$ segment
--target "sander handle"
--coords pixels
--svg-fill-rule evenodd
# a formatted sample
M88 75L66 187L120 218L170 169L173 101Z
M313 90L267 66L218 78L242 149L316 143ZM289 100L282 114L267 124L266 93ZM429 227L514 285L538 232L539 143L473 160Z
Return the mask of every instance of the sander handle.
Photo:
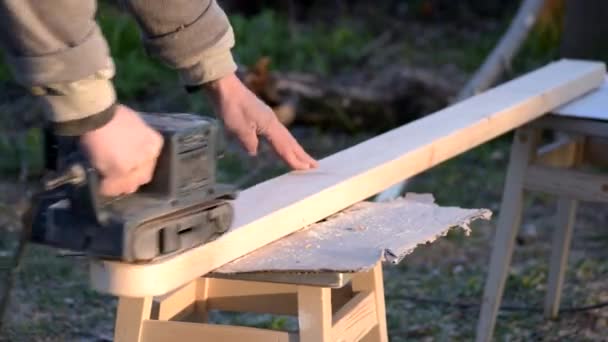
M71 203L75 213L82 217L92 218L96 224L102 224L106 218L101 205L102 197L99 192L100 176L98 171L79 153L75 153L68 157L69 162L67 162L65 167L52 174L44 180L44 186L47 191L53 190L60 187L65 186L65 191L69 193L67 198L79 199Z

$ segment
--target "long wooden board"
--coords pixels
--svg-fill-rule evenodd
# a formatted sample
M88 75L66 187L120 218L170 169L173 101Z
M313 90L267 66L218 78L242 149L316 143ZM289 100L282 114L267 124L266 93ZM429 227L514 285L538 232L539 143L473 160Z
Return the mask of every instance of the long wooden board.
M92 286L99 291L121 296L136 297L164 294L229 262L378 193L396 183L417 174L539 117L553 109L599 87L604 80L606 69L603 63L587 61L560 60L456 104L323 159L318 169L305 172L292 172L264 182L243 191L235 202L236 217L233 228L221 238L168 260L149 264L135 265L98 260L91 260L90 271Z

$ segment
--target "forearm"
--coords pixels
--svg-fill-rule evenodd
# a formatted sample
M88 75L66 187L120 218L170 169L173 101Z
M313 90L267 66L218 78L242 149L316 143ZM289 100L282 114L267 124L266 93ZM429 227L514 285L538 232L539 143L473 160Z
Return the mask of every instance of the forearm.
M0 2L0 43L4 51L6 61L16 81L29 89L42 100L48 120L55 124L57 134L77 135L101 126L111 119L116 96L111 80L114 74L114 68L107 44L95 21L96 2L92 0L57 0L51 1L29 0L5 0Z
M236 71L236 64L231 53L231 49L234 45L234 36L232 28L226 15L215 0L122 0L125 6L138 22L143 34L143 43L149 54L160 59L168 66L177 70L184 85L189 86L200 85L226 76Z

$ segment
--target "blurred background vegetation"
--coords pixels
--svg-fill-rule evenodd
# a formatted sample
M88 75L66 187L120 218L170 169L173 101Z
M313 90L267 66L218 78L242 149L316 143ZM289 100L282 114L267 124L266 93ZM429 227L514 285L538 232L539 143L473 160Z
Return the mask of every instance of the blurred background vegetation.
M321 158L370 137L423 116L448 105L490 53L508 27L521 2L496 0L386 0L382 1L342 0L220 0L234 28L237 43L233 53L241 67L240 75L253 90L273 107L279 117L314 156ZM480 300L493 225L482 226L469 238L457 232L412 254L400 267L387 270L387 300L391 340L470 340L477 317L474 305L462 308L403 299L402 294L443 301L462 300L475 303ZM111 341L115 299L93 292L87 287L86 265L79 259L57 258L53 251L32 247L19 274L6 335L0 334L0 340L23 341ZM121 101L143 111L187 111L213 116L203 96L188 95L180 88L175 73L147 55L142 48L136 23L112 0L99 1L98 20L109 43L118 70L114 82ZM547 0L532 31L499 82L510 79L561 57L590 58L608 62L608 21L603 17L608 11L608 2L601 0ZM407 191L432 192L440 204L485 207L498 211L510 139L507 134L415 177ZM15 222L25 191L14 182L26 164L28 182L35 182L41 171L40 131L35 106L16 112L0 107L0 225L7 233L0 232L0 259L10 257L19 223ZM546 279L546 261L525 258L547 252L551 224L545 214L552 213L554 202L541 196L528 199L532 214L525 220L514 269L507 282L507 302L540 307ZM608 270L606 247L597 246L598 241L608 241L608 236L591 227L603 226L608 220L604 212L591 208L581 215L585 233L575 241L573 248L591 253L574 259L566 280L565 305L594 304L608 294L605 278ZM546 322L533 309L503 313L497 327L497 336L506 340L599 340L607 335L606 310L566 317L557 322ZM288 171L264 145L258 159L249 159L233 140L220 166L221 181L233 182L243 188ZM7 69L0 61L1 103L14 104L19 98ZM283 318L264 318L246 323L277 328L287 323ZM219 316L219 320L229 321L241 318Z
M262 68L264 74L273 72L297 74L316 78L318 84L338 83L344 88L352 84L355 91L375 83L380 91L405 84L406 89L389 98L368 94L373 100L353 103L346 109L340 102L354 100L341 94L330 94L314 101L305 98L289 108L291 117L284 123L302 123L309 127L337 129L351 134L371 128L373 134L405 123L442 107L480 65L505 31L519 5L519 1L479 0L454 1L440 0L383 1L371 3L364 1L316 1L312 0L270 1L248 1L226 0L220 2L229 14L234 28L237 43L233 53L241 66L254 68L264 58L270 62ZM148 57L141 45L137 25L114 0L99 1L98 21L109 43L117 68L115 84L120 100L142 110L189 111L210 115L210 109L201 96L186 96L179 88L175 73L156 60ZM521 51L512 62L505 78L512 77L564 55L562 40L564 0L550 0ZM406 72L413 72L424 71L426 78L412 85L411 78L403 80L394 75ZM13 173L19 166L15 158L3 158L0 169ZM0 80L12 87L10 74L4 64L0 63ZM10 140L0 145L3 155L16 155ZM14 119L13 114L3 113L3 126L12 127L21 123L6 123ZM287 100L283 97L272 99L265 97L277 107ZM28 137L28 144L38 143L36 137ZM606 58L594 50L593 58ZM579 51L579 47L566 46L572 51ZM257 89L260 96L264 97L264 89ZM260 86L272 87L271 81ZM36 148L28 145L28 152Z

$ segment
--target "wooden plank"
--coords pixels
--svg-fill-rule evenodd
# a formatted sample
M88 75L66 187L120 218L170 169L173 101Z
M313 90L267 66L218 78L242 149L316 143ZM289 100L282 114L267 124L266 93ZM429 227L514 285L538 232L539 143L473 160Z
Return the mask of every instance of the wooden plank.
M352 279L353 273L327 272L322 271L313 273L289 272L258 272L236 273L232 274L224 273L213 273L208 275L209 278L228 279L261 282L298 285L315 286L334 288L340 288L347 284Z
M104 293L137 296L162 294L205 274L227 263L374 195L396 183L429 169L438 164L539 117L551 110L596 88L603 82L605 71L604 63L567 60L562 60L551 64L483 93L320 160L318 169L302 172L294 171L254 186L242 192L235 202L235 222L229 232L212 242L166 260L136 265L111 261L93 260L89 263L92 287Z
M534 165L527 168L524 187L529 190L567 197L584 201L597 202L601 203L608 202L608 175L604 174L596 174L580 171L555 168Z
M238 297L228 297L210 298L207 303L207 310L219 310L231 312L237 312L280 315L297 315L297 297L296 293L280 294L274 294L258 295Z
M239 312L248 312L263 313L283 315L295 315L297 312L297 305L296 286L284 284L277 284L248 281L217 279L211 279L207 278L208 284L208 290L206 304L206 310L221 310Z
M367 291L359 293L340 310L333 316L332 341L340 342L357 341L361 341L366 335L377 323L377 314L375 308L375 298L372 292Z
M213 324L167 321L159 321L149 320L143 322L144 331L143 338L144 342L160 342L175 341L184 342L207 341L238 342L242 341L255 342L293 342L297 340L297 337L285 332L255 328L236 326L212 325Z
M296 293L297 286L286 284L276 284L272 283L248 281L213 278L209 279L209 285L207 296L208 299L222 297L238 297L254 295L283 294Z

